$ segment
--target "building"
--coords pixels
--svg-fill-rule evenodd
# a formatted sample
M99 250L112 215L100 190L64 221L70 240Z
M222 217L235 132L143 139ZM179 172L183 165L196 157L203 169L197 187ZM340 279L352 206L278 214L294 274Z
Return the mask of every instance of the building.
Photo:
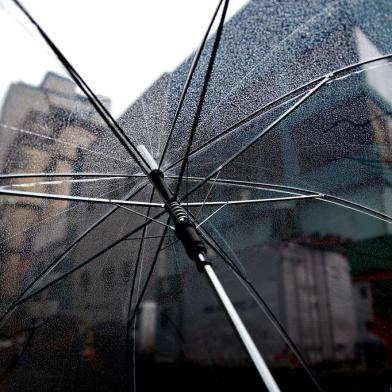
M37 173L52 172L65 173L91 171L97 158L93 151L103 151L100 147L101 140L105 133L103 121L85 98L77 93L75 84L68 79L53 73L47 73L39 86L34 86L21 82L10 84L1 112L1 127L0 142L2 146L0 159L1 173ZM82 205L67 201L6 197L1 213L3 243L8 247L4 252L6 256L2 261L2 276L1 295L4 300L4 306L15 298L15 294L27 285L64 247L75 239L85 220L100 214L99 207L95 215L94 206ZM56 193L66 195L84 195L92 190L89 182L79 182L61 178L51 184L44 179L36 178L29 180L21 178L12 180L14 189L25 189L37 192ZM76 298L71 293L78 288L76 283L74 288L70 287L70 293L59 298L49 294L46 302L39 301L34 305L40 308L30 310L38 315L47 312L56 312L59 306L70 309ZM74 262L68 257L57 270L53 271L53 277L65 270ZM109 99L100 97L107 108L111 105ZM82 274L82 287L87 285L88 278ZM38 265L35 260L29 260L32 254L41 261ZM106 187L107 193L111 190L111 184ZM103 193L105 187L96 188ZM77 214L72 213L77 207Z

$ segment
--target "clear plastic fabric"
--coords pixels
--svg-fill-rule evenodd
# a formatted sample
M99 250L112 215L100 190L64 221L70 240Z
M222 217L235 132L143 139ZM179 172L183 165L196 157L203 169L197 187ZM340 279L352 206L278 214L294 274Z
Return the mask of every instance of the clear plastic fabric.
M59 47L93 90L105 110L99 113L90 93L86 95L44 41L43 37L14 1L0 0L0 25L3 67L0 77L0 389L6 391L122 391L129 390L214 391L262 390L264 385L207 280L196 268L177 238L167 210L149 203L163 203L144 172L115 135L108 119L111 115L133 146L143 144L164 170L167 183L174 192L182 173L178 197L204 239L211 262L282 391L344 390L349 391L388 390L392 366L391 309L391 101L392 6L389 1L338 0L334 1L250 1L226 21L196 128L192 126L216 37L219 12L200 56L175 125L174 118L194 57L195 43L189 44L188 57L141 88L132 85L131 73L145 60L147 49L164 58L164 47L148 16L159 10L153 6L143 14L126 17L126 5L111 6L92 23L95 8L62 3L41 16L42 5L27 0L22 3L56 44L66 32L54 24L71 6L75 15L67 27L80 36L71 46ZM174 13L168 4L161 10L167 26L181 25L193 15ZM131 22L137 18L146 20L145 28L135 35ZM85 66L87 56L93 58L100 75ZM124 200L144 203L143 207L118 204ZM99 89L112 81L110 97ZM166 42L168 51L179 43L175 39ZM183 158L189 160L183 174L180 169ZM156 38L151 44L147 30L154 31ZM195 130L192 146L187 143Z

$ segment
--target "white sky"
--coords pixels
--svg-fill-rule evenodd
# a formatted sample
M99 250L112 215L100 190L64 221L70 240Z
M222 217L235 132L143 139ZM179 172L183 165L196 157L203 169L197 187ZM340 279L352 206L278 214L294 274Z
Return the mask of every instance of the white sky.
M116 117L122 112L165 71L173 70L180 63L197 47L208 25L219 0L60 0L22 0L24 5L48 33L53 40L96 93L107 96L112 100L112 112ZM33 84L39 84L47 70L60 71L55 62L50 63L25 36L16 21L2 16L0 20L0 39L2 43L2 58L11 59L0 63L1 80L0 91L0 101L11 81L22 81ZM240 9L248 0L231 0L228 12L228 18ZM8 9L9 0L0 0L0 5Z

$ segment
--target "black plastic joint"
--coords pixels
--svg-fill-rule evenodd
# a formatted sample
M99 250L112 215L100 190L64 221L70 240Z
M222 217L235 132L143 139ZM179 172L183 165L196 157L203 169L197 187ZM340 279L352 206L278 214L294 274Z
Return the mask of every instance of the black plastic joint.
M207 250L195 227L191 222L187 221L182 221L177 223L175 229L175 233L177 237L182 243L189 257L196 262L197 269L201 272L205 271L204 270L204 265L209 263L208 262L199 260L199 254L205 255Z
M202 258L203 260L207 250L194 224L190 222L187 213L178 200L174 199L173 195L165 181L163 172L158 169L150 171L149 175L150 179L162 197L165 202L165 207L168 213L169 213L175 224L175 233L177 237L181 242L190 258L195 261L198 271L203 273L204 269L204 266L209 263L200 259L200 254L204 256Z

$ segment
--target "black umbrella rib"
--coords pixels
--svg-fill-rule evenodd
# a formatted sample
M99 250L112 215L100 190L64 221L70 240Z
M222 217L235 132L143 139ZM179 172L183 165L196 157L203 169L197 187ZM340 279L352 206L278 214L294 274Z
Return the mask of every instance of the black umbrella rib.
M133 310L132 315L131 315L128 320L130 326L131 324L135 318L138 310L148 286L150 280L152 276L154 270L157 263L158 257L162 249L161 249L167 233L167 227L165 227L163 231L162 236L160 240L155 254L148 273L144 285ZM167 224L169 224L170 220L170 216L167 220Z
M249 142L237 152L230 157L222 164L214 170L205 178L201 182L195 186L181 198L181 202L183 200L198 189L221 170L231 163L256 143L264 136L279 124L302 104L308 99L317 91L327 82L332 78L332 74L326 76L326 77L314 87L310 90L299 100L281 115L271 123L261 132L257 135Z
M164 240L165 240L170 221L170 215L166 221L166 225L164 229L161 237L149 271L140 294L135 305L135 306L133 311L131 315L131 309L133 298L133 293L135 285L136 280L137 270L135 272L133 277L132 286L128 307L126 326L126 340L128 349L127 350L127 359L130 363L129 356L131 354L130 345L130 330L131 326L135 319L136 315L144 296L156 265ZM138 269L139 262L141 255L143 243L143 239L139 247L136 265L134 269ZM143 234L145 234L146 225L143 229ZM133 379L135 383L135 375L133 372ZM132 369L135 369L135 364L134 363ZM127 374L128 379L129 381L129 372ZM135 345L135 342L132 343Z
M33 292L27 296L23 297L20 301L15 303L12 308L14 308L26 302L37 295L41 293L55 284L61 281L65 278L96 259L120 243L125 240L130 236L141 230L143 227L152 223L152 221L147 221L123 236L89 258L55 279L49 282L45 285ZM152 218L156 219L162 216L166 212L164 211L157 214ZM165 230L168 228L166 226Z
M145 172L148 165L143 157L139 152L136 147L116 121L83 79L74 68L71 64L38 23L21 3L17 0L13 0L16 5L37 29L39 33L65 68L73 80L86 96L91 104L101 117L109 128L117 138L130 155L140 167Z
M207 91L209 82L211 77L216 56L220 43L223 30L224 23L229 2L229 0L225 0L220 20L216 34L213 46L209 60L203 83L202 90L200 94L198 103L195 115L193 121L191 130L185 154L184 159L181 166L178 180L174 196L176 198L178 194L181 184L184 173L188 163L188 159L191 149L196 131L204 104L205 98Z
M47 276L53 269L57 267L67 254L90 233L114 213L120 207L116 206L113 208L100 218L80 235L50 264L28 285L26 287L13 302L2 315L0 318L0 325L10 313L14 308L17 303L22 299L24 295L30 291L36 284ZM134 196L145 188L147 184L143 184L141 187L134 191L132 191L125 197L128 199Z
M127 310L126 327L126 337L127 357L126 357L128 364L127 379L130 387L131 383L130 372L131 364L133 364L132 369L134 369L133 356L131 357L132 352L131 347L131 324L129 321L133 299L137 276L145 239L147 228L145 225L142 230L141 240L139 245L138 252L135 265L129 297ZM150 218L151 207L148 207L146 215L147 215L145 222ZM151 192L150 203L153 201L155 191L154 187ZM133 373L132 378L135 383L135 376ZM135 345L135 342L132 343Z
M292 90L276 99L261 107L226 129L214 136L191 151L189 156L192 156L211 144L217 141L227 134L229 134L241 126L246 124L252 120L273 107L287 98L291 97L295 98L306 93L302 91L321 81L325 78L325 75L315 79L302 85L296 89ZM346 67L344 67L333 72L334 79L338 79L335 77L358 67L370 64L374 62L391 59L392 58L392 54L388 54L364 61L356 63ZM165 172L171 169L181 162L182 162L184 158L180 158L167 166L164 170Z
M193 77L195 71L200 59L201 54L203 50L209 34L218 12L224 0L220 0L218 5L215 11L201 43L194 57L184 86L176 110L170 129L169 134L166 140L162 154L159 163L159 169L160 169L164 159L166 153L174 130L179 116L189 87Z
M244 276L231 259L221 247L205 229L201 229L201 232L205 241L211 248L234 273L250 292L254 298L275 328L279 333L285 342L296 356L318 391L323 392L322 388L316 379L306 360L297 346L278 319L272 310L250 280Z

